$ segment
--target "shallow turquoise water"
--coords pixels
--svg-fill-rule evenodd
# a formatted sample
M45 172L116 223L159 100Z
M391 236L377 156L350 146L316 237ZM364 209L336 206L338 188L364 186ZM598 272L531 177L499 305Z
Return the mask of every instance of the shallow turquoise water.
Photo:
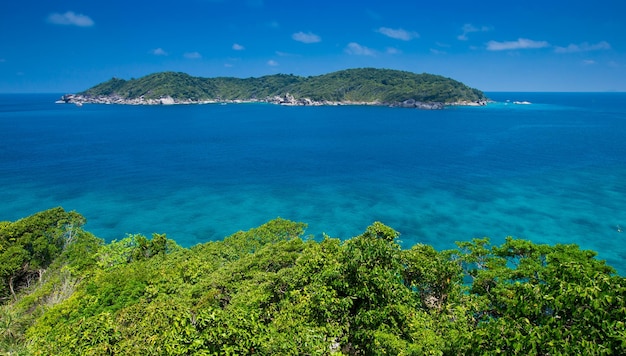
M486 236L499 243L508 235L547 243L572 242L597 251L624 275L626 256L626 231L626 94L489 93L498 102L482 108L463 107L434 111L365 107L286 107L256 104L147 107L95 105L76 106L52 104L59 95L0 95L0 220L13 220L53 206L77 210L88 218L87 229L107 240L123 238L127 233L163 232L185 246L216 239L259 225L277 216L309 223L308 233L320 238L323 232L344 239L358 234L377 219L401 232L402 244L429 243L440 249L454 248L454 241ZM529 100L533 105L514 105L514 100Z

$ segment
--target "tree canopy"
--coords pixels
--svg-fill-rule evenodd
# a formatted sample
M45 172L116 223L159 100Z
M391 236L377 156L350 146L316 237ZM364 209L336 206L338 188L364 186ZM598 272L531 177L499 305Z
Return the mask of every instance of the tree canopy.
M457 249L442 252L421 243L404 250L398 242L399 233L380 222L375 222L362 233L345 241L327 236L318 240L304 237L306 225L279 218L251 230L236 233L223 239L184 249L161 233L152 236L132 235L108 244L81 229L82 215L57 208L21 220L0 224L3 254L26 236L36 250L52 249L55 253L6 254L23 260L21 265L3 256L4 281L17 270L24 270L26 260L31 269L47 267L40 277L15 291L16 298L6 298L0 314L0 348L19 354L50 355L156 355L271 354L357 355L574 354L624 354L626 350L626 281L590 251L580 250L576 245L544 245L509 237L503 244L492 246L487 238L458 243ZM44 239L33 239L29 236L48 236Z
M277 96L293 95L296 99L305 98L317 101L341 101L395 103L411 99L424 102L437 102L448 103L464 101L473 102L486 99L483 93L452 79L432 74L418 74L405 71L369 68L360 68L339 71L323 75L306 77L280 74L244 79L228 77L206 78L194 77L184 73L174 72L154 73L138 79L124 80L113 78L79 94L89 96L117 96L127 99L143 98L148 99L156 99L166 97L182 100L239 100L262 99Z

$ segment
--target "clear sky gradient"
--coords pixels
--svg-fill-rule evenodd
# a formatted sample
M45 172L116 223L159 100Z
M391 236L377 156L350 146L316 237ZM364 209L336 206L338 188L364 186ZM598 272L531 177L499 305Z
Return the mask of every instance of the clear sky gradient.
M128 79L162 71L179 71L202 77L229 76L246 78L281 73L310 76L348 68L369 67L398 69L419 73L431 73L453 78L484 91L626 91L626 0L568 1L472 1L442 0L420 1L355 1L203 0L153 1L119 0L21 0L0 2L0 93L50 92L65 93L80 91L113 77Z

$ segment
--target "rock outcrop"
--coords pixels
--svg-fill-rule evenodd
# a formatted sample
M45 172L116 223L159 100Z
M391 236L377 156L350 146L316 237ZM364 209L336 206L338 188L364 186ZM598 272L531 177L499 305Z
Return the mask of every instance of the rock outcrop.
M375 102L332 101L316 101L309 98L297 98L289 92L282 96L275 96L262 99L236 100L219 100L221 99L199 101L190 99L178 99L168 96L156 99L147 99L142 96L137 98L124 98L118 95L104 96L95 96L68 94L61 97L56 103L67 103L79 105L86 104L112 104L135 105L159 105L192 104L227 103L245 103L260 102L288 106L324 106L357 105L384 106L406 108L411 108L425 110L440 110L449 105L478 106L486 105L487 101L471 102L443 103L441 102L423 102L410 99L400 102L393 103Z
M393 107L410 108L414 108L426 110L439 110L444 108L446 104L439 102L423 102L417 101L413 99L409 99L402 102L394 103L389 106Z

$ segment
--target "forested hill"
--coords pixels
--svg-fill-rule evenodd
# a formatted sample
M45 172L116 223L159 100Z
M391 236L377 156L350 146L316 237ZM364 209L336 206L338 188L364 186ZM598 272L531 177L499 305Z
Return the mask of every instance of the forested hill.
M161 98L171 98L178 102L187 101L196 102L214 100L244 100L273 101L277 98L289 97L293 100L305 99L315 103L336 102L392 104L410 101L433 103L477 103L487 99L481 91L469 87L458 81L438 75L426 74L416 74L411 72L385 69L362 68L343 70L323 75L306 77L281 74L246 79L227 77L206 78L194 77L184 73L166 72L151 74L141 78L128 80L114 78L78 94L87 98L106 97L127 100L137 99L150 100L157 100Z

